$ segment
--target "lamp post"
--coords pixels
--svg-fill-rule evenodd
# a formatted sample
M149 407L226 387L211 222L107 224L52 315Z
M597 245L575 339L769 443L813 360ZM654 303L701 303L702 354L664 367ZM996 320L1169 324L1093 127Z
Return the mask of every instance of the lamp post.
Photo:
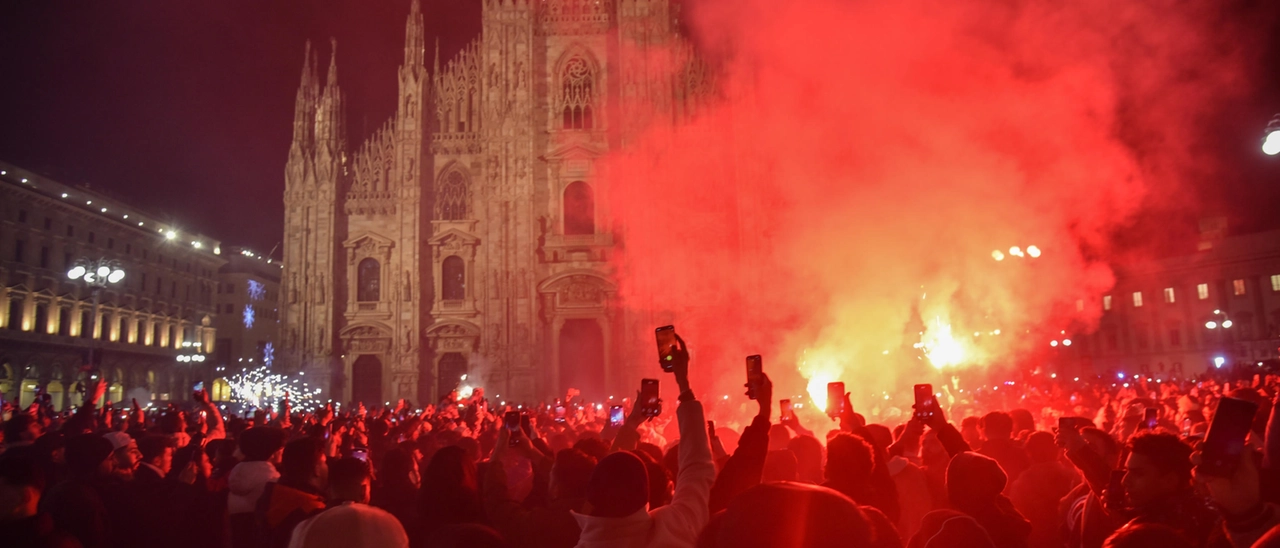
M91 338L88 354L88 364L92 369L94 362L94 350L96 345L92 340L93 333L97 329L100 300L100 296L102 289L120 282L125 276L125 272L121 267L118 261L105 259L90 260L81 258L67 273L69 279L83 281L90 287L93 301L91 321L89 329L89 334Z

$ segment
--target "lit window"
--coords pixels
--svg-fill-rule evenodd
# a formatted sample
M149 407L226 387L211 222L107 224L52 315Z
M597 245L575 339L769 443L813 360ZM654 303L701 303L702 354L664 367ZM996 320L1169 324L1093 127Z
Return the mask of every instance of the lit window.
M1238 296L1245 295L1246 293L1245 281L1242 279L1233 280L1233 291L1234 295Z
M1209 296L1209 289L1207 283L1202 283L1197 285L1197 294L1199 300L1207 300Z
M1165 288L1163 291L1164 298L1164 302L1169 303L1174 303L1176 299L1175 298L1175 293L1173 288Z
M1112 307L1112 297L1109 295L1105 295L1103 298L1103 309L1109 311Z
M1133 304L1134 308L1143 306L1143 302L1142 291L1132 293Z
M1276 274L1271 276L1270 278L1272 290L1275 291L1280 292L1280 274Z

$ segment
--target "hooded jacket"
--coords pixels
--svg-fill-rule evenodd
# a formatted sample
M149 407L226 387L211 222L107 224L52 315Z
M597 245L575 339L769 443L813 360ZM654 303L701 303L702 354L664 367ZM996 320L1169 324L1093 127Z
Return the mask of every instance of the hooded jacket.
M228 478L229 489L227 505L228 514L249 513L254 511L258 500L261 496L267 483L277 481L281 476L269 461L247 461L237 464L231 471Z
M716 474L706 430L703 410L700 402L693 399L679 403L677 415L681 437L679 445L679 467L674 496L670 504L651 511L642 508L628 516L617 518L601 517L572 513L581 528L578 548L622 548L661 547L665 548L694 547L699 534L709 520L709 501L711 488Z
M1019 514L1008 498L1001 494L1009 479L995 459L973 452L963 452L954 456L947 470L947 490L952 506L972 518L986 530L996 548L1024 548L1031 530L1031 524Z

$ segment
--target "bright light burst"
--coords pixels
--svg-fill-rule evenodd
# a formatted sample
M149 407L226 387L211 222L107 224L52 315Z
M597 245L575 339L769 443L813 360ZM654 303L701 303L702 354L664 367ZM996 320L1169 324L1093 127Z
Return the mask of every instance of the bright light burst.
M313 388L299 378L288 377L272 372L265 365L252 369L244 369L227 379L231 389L231 401L255 408L277 407L280 400L287 391L293 408L308 409L320 406L318 398L322 392L320 388Z
M936 317L934 328L928 330L922 337L922 341L914 346L922 349L932 365L938 369L957 366L965 360L965 351L958 341L952 335L952 329L950 324L943 324L940 317Z
M839 381L839 372L843 370L840 365L830 360L817 359L809 355L809 351L804 351L801 356L799 367L801 374L807 377L808 381L806 388L810 399L816 409L827 409L827 383Z

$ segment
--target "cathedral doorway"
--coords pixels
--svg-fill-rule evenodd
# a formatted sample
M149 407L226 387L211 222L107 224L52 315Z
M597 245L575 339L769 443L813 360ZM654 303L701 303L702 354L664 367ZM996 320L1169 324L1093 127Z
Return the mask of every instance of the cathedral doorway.
M602 399L605 394L605 358L603 333L599 322L593 319L569 319L564 322L559 334L559 374L560 382L559 393L563 394L569 388L577 388L586 399Z
M446 395L451 391L458 388L462 383L462 376L468 374L468 360L462 353L454 352L450 352L442 355L439 361L439 380L440 396L442 397Z
M381 396L382 378L382 364L376 356L370 355L362 355L356 359L352 366L352 403L365 403L367 407L373 408L378 401L383 401Z

